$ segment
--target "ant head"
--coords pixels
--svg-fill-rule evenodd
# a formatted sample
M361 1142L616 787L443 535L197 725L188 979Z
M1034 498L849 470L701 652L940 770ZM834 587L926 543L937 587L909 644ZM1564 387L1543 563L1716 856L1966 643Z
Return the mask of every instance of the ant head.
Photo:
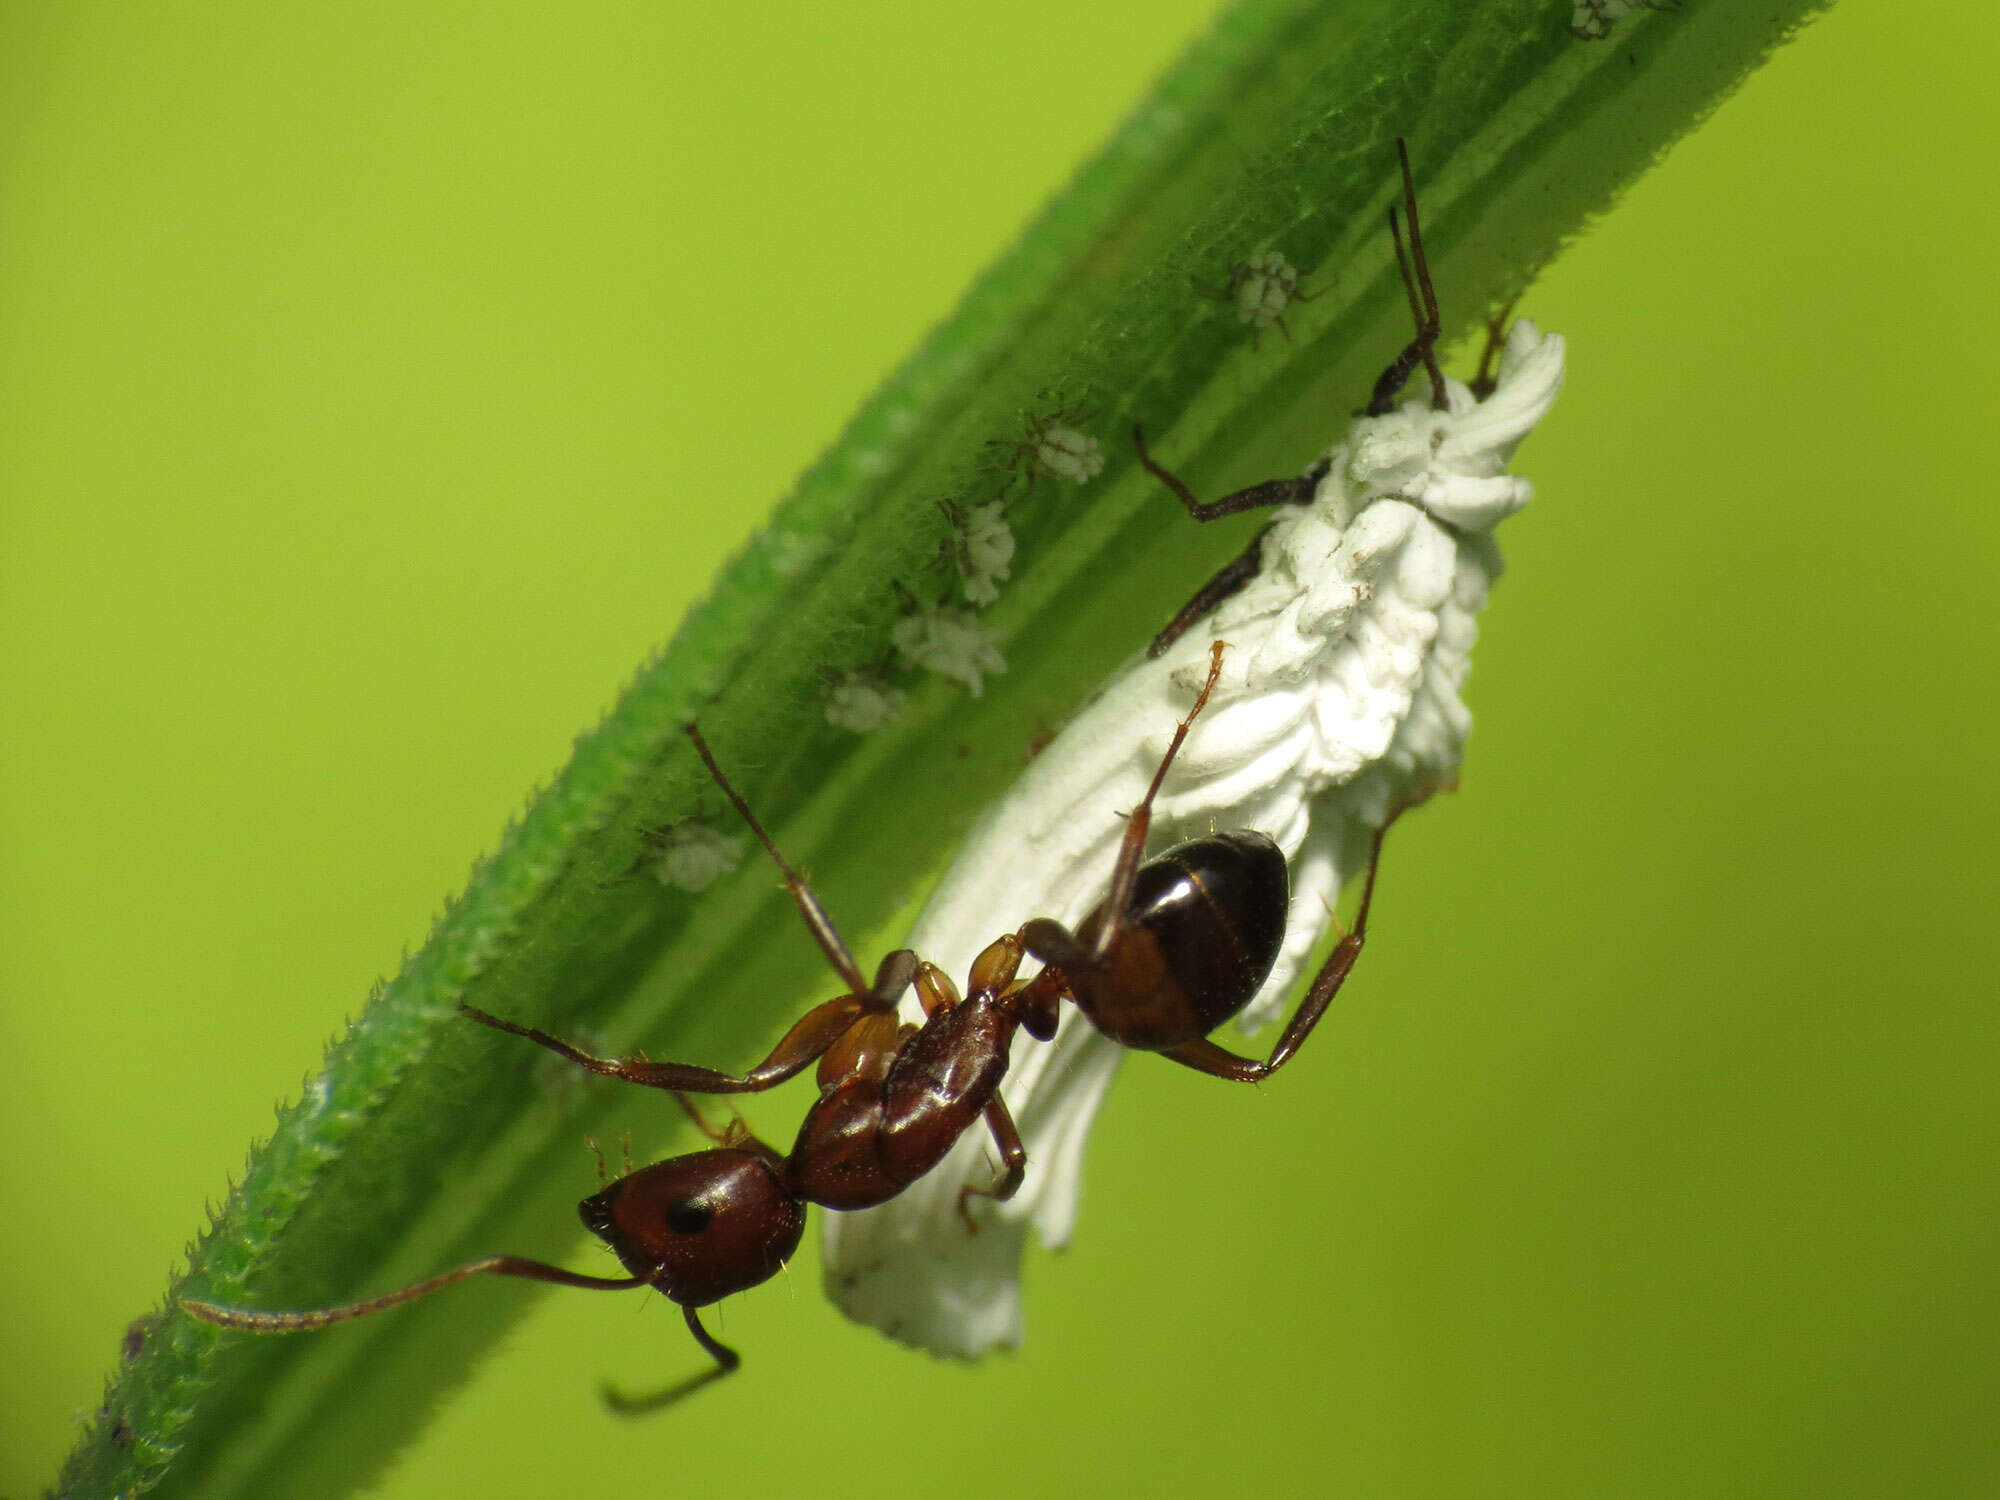
M804 1205L786 1188L771 1160L748 1150L725 1148L700 1152L657 1163L620 1179L578 1205L583 1224L610 1245L631 1275L641 1277L684 1307L703 1306L760 1283L775 1274L799 1245L805 1222Z

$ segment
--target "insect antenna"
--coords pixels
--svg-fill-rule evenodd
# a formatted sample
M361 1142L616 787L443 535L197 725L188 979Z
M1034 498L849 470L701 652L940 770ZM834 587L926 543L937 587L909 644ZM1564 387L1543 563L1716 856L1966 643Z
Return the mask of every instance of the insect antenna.
M1410 244L1410 264L1405 264L1400 236L1396 234L1395 215L1391 214L1392 238L1395 242L1399 266L1418 326L1424 364L1432 386L1434 409L1443 410L1449 405L1445 380L1436 357L1436 343L1442 332L1441 314L1423 248L1419 214L1407 149L1404 140L1399 137L1397 143L1404 193ZM1422 291L1422 302L1418 306L1417 287Z
M1419 361L1424 365L1431 382L1434 409L1445 410L1448 405L1448 390L1434 350L1442 331L1441 317L1422 243L1414 184L1405 142L1399 136L1397 146L1404 190L1404 206L1409 228L1410 249L1406 256L1399 215L1392 206L1389 217L1397 263L1416 328L1416 334L1378 378L1363 415L1381 416L1393 410L1395 397Z
M578 1273L520 1257L501 1255L484 1258L378 1297L326 1308L292 1311L272 1311L229 1307L196 1299L181 1299L180 1308L198 1319L220 1327L259 1333L283 1333L315 1330L393 1307L427 1296L450 1285L483 1274L519 1277L586 1289L612 1291L633 1289L648 1284L640 1277L608 1278Z

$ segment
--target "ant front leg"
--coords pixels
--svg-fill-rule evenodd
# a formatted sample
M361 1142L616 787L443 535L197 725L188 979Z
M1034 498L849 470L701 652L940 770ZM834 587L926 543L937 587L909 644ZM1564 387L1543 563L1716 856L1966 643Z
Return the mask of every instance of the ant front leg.
M1169 488L1195 521L1207 522L1261 508L1308 502L1325 471L1323 465L1303 476L1268 481L1239 490L1212 502L1201 502L1180 478L1154 460L1147 449L1142 426L1134 424L1133 437L1138 458L1145 469Z
M1135 424L1133 434L1137 455L1143 467L1168 487L1195 521L1205 522L1265 507L1309 503L1328 468L1323 461L1299 477L1269 481L1233 493L1213 502L1201 502L1180 478L1155 461L1146 448L1142 426ZM1261 530L1242 553L1218 570L1173 617L1148 646L1148 657L1158 658L1191 626L1241 589L1259 572L1263 534Z
M694 1307L683 1305L684 1320L698 1343L715 1361L714 1367L678 1382L661 1391L638 1397L626 1395L607 1383L600 1387L600 1398L607 1409L619 1416L643 1416L667 1409L704 1387L735 1372L741 1366L741 1358L734 1350L715 1339L702 1325Z
M673 1096L699 1132L717 1146L727 1149L750 1149L775 1164L783 1161L784 1155L755 1134L743 1117L732 1108L730 1121L721 1127L711 1122L688 1094L675 1090ZM628 1149L626 1160L626 1176L632 1175Z
M1246 586L1260 571L1263 542L1269 527L1256 532L1242 553L1211 576L1156 635L1147 647L1148 659L1157 659L1196 623Z
M1027 1155L1016 1125L1003 1099L997 1093L984 1109L984 1119L1002 1157L1002 1171L991 1185L983 1188L967 1183L959 1189L957 1209L969 1233L978 1234L978 1225L969 1208L969 1201L974 1195L1004 1202L1013 1197L1024 1180Z
M1363 891L1353 930L1342 935L1267 1058L1261 1062L1246 1058L1204 1037L1163 1051L1161 1055L1201 1073L1231 1081L1258 1082L1274 1073L1298 1051L1330 1006L1363 950L1383 839L1402 809L1398 809L1374 832Z

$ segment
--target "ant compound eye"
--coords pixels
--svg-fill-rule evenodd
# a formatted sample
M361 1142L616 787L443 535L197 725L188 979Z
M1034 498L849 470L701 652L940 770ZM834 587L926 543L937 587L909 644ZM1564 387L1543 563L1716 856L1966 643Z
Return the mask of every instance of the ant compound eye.
M708 1203L698 1198L688 1198L669 1204L664 1215L664 1223L670 1233L687 1236L698 1235L708 1228L713 1218L713 1210Z

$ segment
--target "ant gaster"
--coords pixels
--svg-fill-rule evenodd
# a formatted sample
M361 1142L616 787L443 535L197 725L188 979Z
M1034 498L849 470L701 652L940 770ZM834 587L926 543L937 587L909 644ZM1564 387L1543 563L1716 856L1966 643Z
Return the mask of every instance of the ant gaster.
M1382 834L1377 832L1354 928L1342 936L1266 1060L1238 1057L1206 1036L1245 1007L1268 975L1283 939L1289 887L1283 854L1265 835L1241 829L1187 841L1142 864L1154 797L1221 673L1224 643L1216 643L1206 683L1174 735L1120 843L1108 895L1074 931L1041 917L989 945L971 964L963 998L943 971L906 948L890 953L867 983L833 922L725 777L694 724L686 731L710 773L776 863L803 919L847 992L808 1011L758 1065L738 1076L691 1065L595 1057L550 1034L462 1005L468 1019L530 1040L595 1073L672 1092L716 1147L627 1172L578 1205L583 1223L613 1249L629 1275L599 1278L515 1256L491 1256L373 1299L311 1311L255 1311L184 1299L182 1309L211 1324L255 1332L305 1331L381 1311L483 1273L606 1291L652 1286L681 1307L689 1330L717 1365L652 1402L674 1399L738 1367L739 1357L705 1330L696 1310L771 1278L797 1249L810 1203L848 1211L886 1202L931 1170L976 1121L984 1120L1003 1162L991 1185L961 1189L960 1212L971 1195L1008 1199L1023 1179L1027 1155L999 1088L1017 1029L1044 1041L1055 1034L1060 1002L1068 999L1112 1039L1218 1077L1255 1082L1282 1067L1319 1021L1362 950ZM717 1130L685 1095L762 1092L817 1063L818 1094L788 1156L755 1137L740 1120ZM898 1021L899 997L913 984L927 1019L919 1026ZM1016 971L1030 955L1045 966L1024 982Z

